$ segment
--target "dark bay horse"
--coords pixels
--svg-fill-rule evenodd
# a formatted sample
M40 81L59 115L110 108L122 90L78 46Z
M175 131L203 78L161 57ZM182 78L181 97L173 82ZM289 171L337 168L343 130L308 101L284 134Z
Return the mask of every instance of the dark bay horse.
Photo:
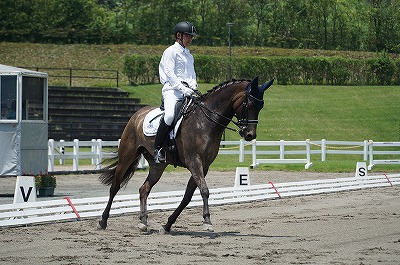
M205 178L211 164L217 156L223 131L231 121L238 126L238 131L245 140L249 141L256 138L256 130L258 119L258 115L264 104L263 95L265 90L273 84L272 80L258 87L258 76L252 80L231 80L217 86L200 97L193 99L194 103L184 117L176 137L176 144L181 165L189 170L191 174L184 196L180 204L160 230L161 233L169 232L176 219L191 200L195 191L198 187L203 200L203 230L212 232L213 228L210 217L208 201L209 193ZM149 172L145 181L139 190L140 196L140 221L137 227L143 231L147 231L147 198L152 188L159 180L167 165L173 163L172 155L167 151L167 163L159 164L154 163L153 157L154 147L154 137L145 136L143 132L143 121L147 113L155 107L144 107L136 112L130 119L123 132L119 147L117 161L105 168L105 171L101 174L100 179L104 184L111 185L109 200L107 205L98 224L99 228L105 229L113 200L120 188L128 182L136 170L141 153L149 163ZM231 120L235 116L237 121Z

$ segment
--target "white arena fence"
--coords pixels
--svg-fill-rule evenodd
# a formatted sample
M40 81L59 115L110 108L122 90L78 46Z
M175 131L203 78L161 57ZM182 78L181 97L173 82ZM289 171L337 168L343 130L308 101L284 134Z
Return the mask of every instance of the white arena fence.
M328 155L360 155L364 161L369 161L368 170L372 169L377 164L400 164L400 142L375 142L371 140L358 141L330 141L323 139L320 141L312 141L308 139L304 141L258 141L254 140L249 142L243 140L237 141L221 141L219 155L239 155L239 162L244 162L245 155L252 155L252 163L250 167L254 168L264 163L276 164L299 163L304 164L306 169L312 166L311 155L321 155L321 161L326 161ZM80 141L76 139L68 142L63 140L57 141L50 139L48 142L48 156L49 160L48 167L48 172L54 172L56 163L63 165L65 160L69 159L72 160L72 171L79 171L79 160L86 159L90 159L93 166L93 170L98 170L102 167L101 163L103 159L115 156L115 153L109 150L118 148L120 141L103 141L100 139L89 141ZM139 168L143 169L148 166L146 161L142 158L139 164ZM389 156L395 159L376 159Z
M377 187L389 187L400 184L400 174L393 174L391 175L384 175L368 176L364 178L356 177L307 181L299 182L279 183L275 184L271 182L267 184L211 189L210 190L209 205L217 205L256 201L298 196L354 190ZM19 226L32 224L45 223L60 221L75 221L83 219L94 218L100 217L108 200L108 197L100 197L76 199L72 199L65 197L64 199L49 201L32 202L0 205L0 227ZM185 191L180 191L151 193L148 200L148 210L167 210L174 209L179 205ZM117 195L114 200L111 211L112 216L139 212L140 203L138 194L133 195ZM189 207L202 206L202 199L197 190L189 206Z

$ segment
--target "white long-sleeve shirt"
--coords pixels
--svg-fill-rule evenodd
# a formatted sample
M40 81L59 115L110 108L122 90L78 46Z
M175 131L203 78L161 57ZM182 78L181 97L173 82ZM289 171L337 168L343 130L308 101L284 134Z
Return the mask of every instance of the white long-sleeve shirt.
M174 89L182 91L182 85L181 81L187 82L192 89L197 89L196 74L194 68L194 59L190 52L188 48L183 48L177 41L174 44L167 48L164 52L160 61L159 67L159 71L160 81L163 85L163 92L165 91Z

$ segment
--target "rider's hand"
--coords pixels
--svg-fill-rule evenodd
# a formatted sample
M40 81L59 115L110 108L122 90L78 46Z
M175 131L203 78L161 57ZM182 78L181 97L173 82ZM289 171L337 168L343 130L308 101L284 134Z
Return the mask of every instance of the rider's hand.
M196 81L194 80L192 80L188 82L188 85L191 89L196 90L197 90L198 85Z
M195 91L187 87L183 86L181 88L182 93L186 96L191 96L194 92Z
M180 89L185 96L191 96L194 92L194 90L190 88L187 82L182 81L182 86L180 86Z

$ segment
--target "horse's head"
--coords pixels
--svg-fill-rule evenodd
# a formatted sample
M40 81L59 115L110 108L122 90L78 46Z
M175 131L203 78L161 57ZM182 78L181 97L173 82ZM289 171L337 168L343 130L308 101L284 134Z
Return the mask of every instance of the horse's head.
M264 104L263 96L265 91L273 84L274 79L260 86L258 86L258 77L256 77L246 86L245 96L242 105L237 109L235 114L238 119L238 123L240 128L239 134L247 141L250 141L256 138L256 129L258 122L258 115Z

